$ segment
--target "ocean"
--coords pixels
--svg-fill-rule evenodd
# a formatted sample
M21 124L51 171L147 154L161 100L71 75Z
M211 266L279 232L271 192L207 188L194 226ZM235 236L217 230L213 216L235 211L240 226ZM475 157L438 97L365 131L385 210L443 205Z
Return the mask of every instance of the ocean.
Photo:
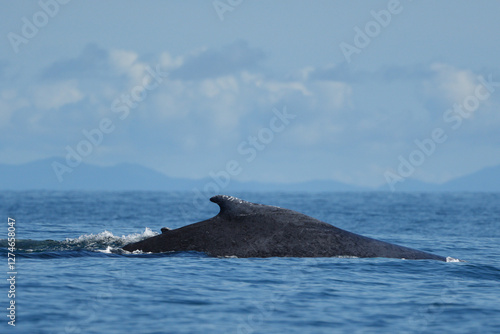
M0 247L3 260L0 333L339 333L500 333L500 193L393 193L385 192L355 193L234 193L228 194L253 202L283 207L301 212L349 231L405 246L459 259L466 262L448 262L375 258L216 258L194 252L155 254L132 254L121 251L120 246L160 233L160 227L176 228L212 217L218 213L218 206L205 199L201 201L188 192L51 192L47 191L0 192ZM16 249L9 250L9 232Z

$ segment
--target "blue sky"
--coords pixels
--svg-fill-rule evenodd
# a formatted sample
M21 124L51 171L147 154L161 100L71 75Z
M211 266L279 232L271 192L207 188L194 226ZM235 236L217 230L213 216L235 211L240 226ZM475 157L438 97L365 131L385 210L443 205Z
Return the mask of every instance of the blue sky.
M295 182L316 179L331 179L357 185L374 186L384 184L389 176L411 177L430 182L440 182L500 163L500 77L499 2L486 0L479 4L465 1L418 2L414 1L146 1L66 1L5 1L0 17L0 163L20 163L56 156L65 157L69 150L82 150L82 161L102 166L124 162L137 163L176 177L202 178L226 168L229 161L238 161L243 169L234 177L240 180ZM91 140L83 132L96 134L90 148L80 143ZM276 112L291 116L283 122L276 118ZM453 106L465 107L469 108L461 113Z

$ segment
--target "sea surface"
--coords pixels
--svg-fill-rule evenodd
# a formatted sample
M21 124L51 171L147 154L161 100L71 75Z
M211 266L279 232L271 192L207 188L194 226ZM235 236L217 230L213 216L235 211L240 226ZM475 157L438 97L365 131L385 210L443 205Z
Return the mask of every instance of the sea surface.
M218 213L218 206L192 193L146 192L37 192L0 192L0 246L3 257L0 304L0 333L341 333L500 333L500 194L496 193L242 193L229 194L249 201L293 209L355 233L462 260L467 262L447 262L377 258L216 258L194 252L155 254L131 254L120 250L120 246L160 233L160 227L176 228L212 217ZM9 298L8 263L8 218L15 219L15 298ZM15 327L9 325L9 303L15 299Z

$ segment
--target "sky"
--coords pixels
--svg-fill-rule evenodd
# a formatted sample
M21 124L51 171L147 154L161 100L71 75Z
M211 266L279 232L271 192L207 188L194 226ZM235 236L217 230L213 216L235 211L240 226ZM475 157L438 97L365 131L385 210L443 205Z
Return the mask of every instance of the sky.
M121 163L136 163L174 177L201 178L224 171L241 181L282 182L286 183L313 180L333 180L360 186L377 186L409 178L437 184L500 163L500 20L500 1L439 1L255 1L241 0L201 1L111 1L43 0L3 2L0 17L0 164L17 164L53 157L65 158L70 168L82 162L105 166Z

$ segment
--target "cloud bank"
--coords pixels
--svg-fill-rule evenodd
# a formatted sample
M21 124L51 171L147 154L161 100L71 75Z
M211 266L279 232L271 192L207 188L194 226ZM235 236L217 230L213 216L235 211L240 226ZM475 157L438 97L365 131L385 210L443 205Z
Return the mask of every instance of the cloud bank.
M125 162L139 163L173 176L197 178L205 177L212 171L223 169L227 162L238 157L238 146L267 126L274 115L273 110L285 108L297 117L266 146L238 178L242 180L293 182L317 179L330 179L358 185L376 186L384 183L384 171L397 166L398 156L412 152L414 140L426 137L435 128L446 123L442 114L474 92L481 76L486 78L489 73L477 73L445 63L416 64L410 67L392 67L369 71L353 70L345 62L323 67L303 67L287 73L274 73L266 68L266 53L241 40L217 49L203 48L184 55L172 55L168 50L156 55L144 55L134 50L107 49L90 43L75 58L57 60L42 70L27 86L11 80L14 74L7 72L8 64L0 62L0 160L4 163L17 163L54 156L65 157L67 146L74 147L85 137L83 132L98 127L103 118L109 118L116 127L89 156L85 157L85 162L103 165ZM425 181L439 182L490 165L500 163L498 128L500 128L499 94L493 93L463 124L414 175ZM157 66L167 75L153 90L136 88L154 84L152 73ZM120 120L121 113L115 110L120 107L128 109L127 117Z

